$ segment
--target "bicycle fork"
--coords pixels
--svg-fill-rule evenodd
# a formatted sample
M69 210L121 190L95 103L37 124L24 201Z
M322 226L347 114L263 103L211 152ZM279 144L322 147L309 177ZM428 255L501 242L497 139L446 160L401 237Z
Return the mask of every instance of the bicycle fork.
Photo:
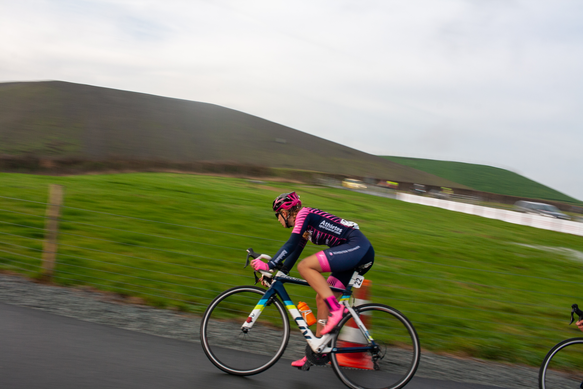
M246 333L252 329L254 323L258 319L262 312L264 308L272 303L272 300L275 298L274 293L270 288L264 295L256 305L245 321L241 327L242 332Z

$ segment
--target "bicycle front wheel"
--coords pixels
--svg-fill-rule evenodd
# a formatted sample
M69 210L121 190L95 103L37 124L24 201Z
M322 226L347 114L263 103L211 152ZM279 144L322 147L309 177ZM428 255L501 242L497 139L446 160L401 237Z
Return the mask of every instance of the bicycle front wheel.
M583 388L583 338L571 338L563 341L554 346L548 353L544 359L539 371L539 388L542 389Z
M402 388L409 382L416 372L420 358L420 345L417 333L408 319L401 313L395 309L385 305L372 303L356 306L355 310L377 346L376 348L366 352L350 353L335 352L331 353L331 360L335 372L344 384L353 389L378 389L382 388L395 389ZM371 346L357 327L351 315L347 315L339 324L339 332L333 343L333 348L343 348Z
M252 286L242 286L230 289L219 295L208 307L203 317L201 324L200 336L203 349L210 361L221 370L234 375L253 375L264 371L276 363L285 350L289 339L290 329L287 314L281 301L274 296L268 301L263 301L264 289ZM243 332L242 327L255 307L260 304L265 306L251 329Z

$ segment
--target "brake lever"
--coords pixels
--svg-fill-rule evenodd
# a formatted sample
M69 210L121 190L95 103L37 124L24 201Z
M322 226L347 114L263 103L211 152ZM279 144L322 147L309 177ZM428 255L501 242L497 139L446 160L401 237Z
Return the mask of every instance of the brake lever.
M573 323L574 319L574 315L575 313L579 316L579 320L583 320L583 313L579 308L577 304L573 304L572 307L571 316L571 320L569 324L569 325Z
M261 255L259 254L258 254L251 248L250 248L246 250L247 252L246 263L244 267L245 268L249 265L250 261L249 260L250 257L254 259L255 259Z
M261 255L259 254L257 254L252 248L248 248L250 249L247 249L246 263L244 267L245 269L250 263L249 257L250 259L250 257L254 259L255 259ZM257 276L257 272L255 270L254 273L255 285L259 282L260 278Z

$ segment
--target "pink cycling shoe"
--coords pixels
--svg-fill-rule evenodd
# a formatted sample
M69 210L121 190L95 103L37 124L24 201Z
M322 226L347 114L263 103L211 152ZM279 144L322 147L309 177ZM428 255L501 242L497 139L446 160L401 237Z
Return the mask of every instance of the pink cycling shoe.
M328 319L326 324L322 330L321 329L321 334L326 334L332 331L337 325L348 311L345 307L341 306L341 308L331 312Z
M302 368L307 361L307 357L305 355L302 359L292 362L291 365L292 367L301 368Z

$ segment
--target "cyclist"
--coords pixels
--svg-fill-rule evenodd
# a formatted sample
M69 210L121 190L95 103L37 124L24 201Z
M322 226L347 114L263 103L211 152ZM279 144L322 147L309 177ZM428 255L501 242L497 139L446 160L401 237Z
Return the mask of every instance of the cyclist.
M358 265L367 265L367 272L374 262L374 249L357 224L343 219L315 208L303 207L299 197L295 192L280 194L273 202L272 207L279 222L286 228L293 228L289 239L272 258L264 254L251 262L254 270L267 270L278 268L287 273L294 266L308 240L317 245L326 245L330 247L305 258L297 265L299 273L317 293L316 300L318 322L316 332L317 338L332 331L340 321L347 310L340 305L337 298L341 293L333 293L329 286L345 288ZM306 363L306 357L292 363L292 366L300 368ZM327 281L321 273L331 273ZM267 263L261 259L268 259Z
M576 324L581 331L583 331L583 320L580 320L576 322Z

